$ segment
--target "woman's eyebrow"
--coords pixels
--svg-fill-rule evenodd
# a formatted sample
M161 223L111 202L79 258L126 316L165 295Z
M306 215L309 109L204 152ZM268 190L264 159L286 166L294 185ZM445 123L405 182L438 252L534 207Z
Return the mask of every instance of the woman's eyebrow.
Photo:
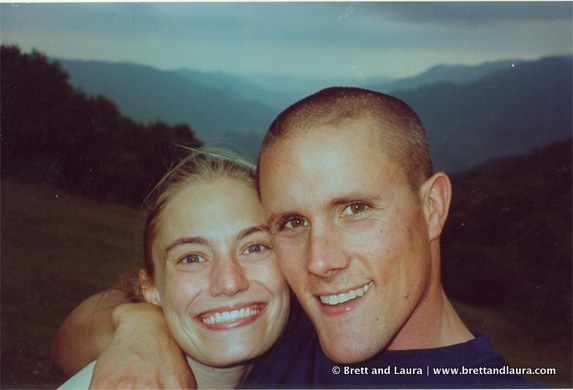
M165 252L168 252L174 248L180 245L191 244L205 244L208 242L205 238L199 237L182 237L176 240L166 247Z
M250 235L261 232L268 233L270 234L269 226L265 225L259 225L261 226L257 226L244 229L237 234L237 239L242 239Z

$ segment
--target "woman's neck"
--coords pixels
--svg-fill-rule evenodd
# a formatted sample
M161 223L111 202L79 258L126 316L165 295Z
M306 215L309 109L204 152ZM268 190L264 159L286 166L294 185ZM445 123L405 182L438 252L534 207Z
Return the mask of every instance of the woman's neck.
M222 368L211 367L198 362L187 356L187 360L192 370L196 380L198 389L232 389L238 387L250 369L250 365L240 365Z

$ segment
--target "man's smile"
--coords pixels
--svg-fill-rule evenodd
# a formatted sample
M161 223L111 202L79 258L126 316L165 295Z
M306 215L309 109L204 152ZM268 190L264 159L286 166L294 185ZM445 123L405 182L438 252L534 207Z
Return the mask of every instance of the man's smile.
M336 305L344 303L362 296L370 289L374 282L370 280L370 282L358 288L347 291L346 292L332 295L320 295L319 297L321 302L326 305Z

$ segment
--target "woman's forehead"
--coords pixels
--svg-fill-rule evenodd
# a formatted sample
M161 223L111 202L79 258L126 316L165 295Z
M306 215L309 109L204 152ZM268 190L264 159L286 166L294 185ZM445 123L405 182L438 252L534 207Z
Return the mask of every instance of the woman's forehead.
M163 237L165 239L183 234L192 234L196 236L217 238L215 237L233 236L243 229L264 224L265 220L261 204L255 189L252 185L235 179L224 178L205 182L201 181L186 186L175 193L167 203L158 220L158 231L157 238Z

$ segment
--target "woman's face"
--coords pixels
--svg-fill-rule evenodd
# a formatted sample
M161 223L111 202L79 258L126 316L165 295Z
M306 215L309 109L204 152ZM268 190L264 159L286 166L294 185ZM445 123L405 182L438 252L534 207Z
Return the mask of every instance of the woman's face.
M151 248L156 268L153 287L144 290L146 299L162 306L168 324L177 342L190 357L204 364L221 367L243 362L260 355L269 349L281 334L289 311L289 289L279 269L259 199L255 190L246 183L230 178L221 178L208 181L198 181L177 191L159 216L157 234Z

